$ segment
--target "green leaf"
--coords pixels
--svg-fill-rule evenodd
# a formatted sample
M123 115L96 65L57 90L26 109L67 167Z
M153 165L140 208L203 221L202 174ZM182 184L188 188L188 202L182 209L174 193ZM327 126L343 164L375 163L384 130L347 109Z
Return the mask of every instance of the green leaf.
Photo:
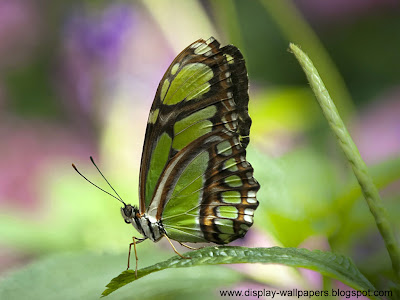
M127 252L120 255L104 254L87 253L67 253L50 256L35 262L30 265L3 278L0 283L0 299L14 299L67 300L80 299L90 300L98 299L105 284L109 281L110 275L118 272L126 267ZM213 299L215 289L222 286L226 287L231 286L243 280L243 275L228 268L222 268L218 266L206 266L202 268L198 268L197 272L188 272L188 269L176 269L158 273L141 280L139 288L133 286L122 289L107 298L110 299L139 299L143 300L152 299L189 299ZM146 257L140 256L140 265L147 265L154 260L154 257ZM212 272L213 277L209 277Z
M128 270L123 272L109 283L102 295L106 296L129 283L152 273L171 268L180 268L209 265L224 264L249 263L277 263L294 267L299 267L317 271L326 276L336 279L357 290L376 290L373 286L360 272L349 258L338 254L316 250L310 251L306 249L273 247L271 248L253 248L222 246L220 247L208 247L186 253L184 254L192 259L183 259L178 256L175 256L167 260L139 270L136 279L134 270Z

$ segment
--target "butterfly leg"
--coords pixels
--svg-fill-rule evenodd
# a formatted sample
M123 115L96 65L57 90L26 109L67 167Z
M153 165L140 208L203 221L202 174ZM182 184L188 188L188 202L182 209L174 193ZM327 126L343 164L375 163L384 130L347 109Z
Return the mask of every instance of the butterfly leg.
M187 259L191 259L190 257L186 257L181 254L177 251L175 247L172 243L168 236L165 234L163 235L165 236L172 247L175 253L177 254L182 258Z
M189 249L194 250L198 250L204 248L204 246L202 247L197 248L193 247L190 246L183 243L179 242L179 244Z
M136 262L135 271L135 277L137 278L138 260L137 252L136 248L136 244L143 242L147 238L140 238L132 237L133 241L133 242L129 244L128 260L127 269L128 270L130 265L130 261L131 249L132 245L134 246L135 258Z

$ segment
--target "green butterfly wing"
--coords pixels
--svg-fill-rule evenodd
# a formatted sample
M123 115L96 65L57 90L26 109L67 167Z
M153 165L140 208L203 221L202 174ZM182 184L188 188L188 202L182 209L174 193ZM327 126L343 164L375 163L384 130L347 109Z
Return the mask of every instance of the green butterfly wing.
M148 215L151 220L161 220L167 235L172 239L183 242L202 242L209 241L224 244L244 235L252 224L254 211L258 205L255 195L260 186L253 177L253 169L246 159L245 149L249 142L249 134L251 122L247 109L248 99L248 83L246 67L241 53L236 47L229 45L221 48L215 39L211 38L207 41L198 40L183 50L171 64L160 83L149 116L142 156L140 176L140 213Z

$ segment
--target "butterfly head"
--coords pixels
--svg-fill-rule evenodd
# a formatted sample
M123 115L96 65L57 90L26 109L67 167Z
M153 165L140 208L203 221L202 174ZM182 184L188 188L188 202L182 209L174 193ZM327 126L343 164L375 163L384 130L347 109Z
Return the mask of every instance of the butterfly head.
M127 205L124 204L124 207L121 208L121 213L124 220L127 224L132 224L136 225L135 219L139 219L140 217L138 208L129 204Z

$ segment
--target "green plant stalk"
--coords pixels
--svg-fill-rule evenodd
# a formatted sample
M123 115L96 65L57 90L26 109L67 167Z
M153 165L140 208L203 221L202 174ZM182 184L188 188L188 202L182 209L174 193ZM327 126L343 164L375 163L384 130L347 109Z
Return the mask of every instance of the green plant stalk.
M329 125L336 136L340 145L352 167L354 173L359 183L370 210L375 219L378 228L383 239L391 259L394 272L398 280L400 280L400 252L393 232L388 220L386 211L379 194L378 190L374 184L371 176L369 175L367 167L350 135L345 126L324 84L312 62L306 54L298 47L291 43L289 47L299 62L305 73L314 92L324 115L328 121Z

